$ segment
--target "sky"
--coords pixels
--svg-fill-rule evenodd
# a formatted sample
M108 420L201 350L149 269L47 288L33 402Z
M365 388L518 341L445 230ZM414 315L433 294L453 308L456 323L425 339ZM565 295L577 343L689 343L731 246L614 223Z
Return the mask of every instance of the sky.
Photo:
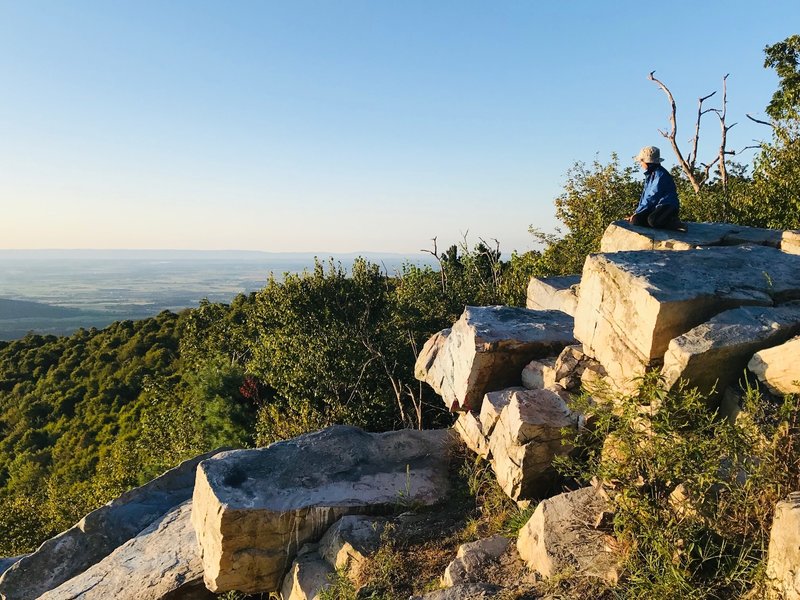
M728 73L729 148L738 149L768 137L768 130L747 120L744 113L762 116L778 78L763 66L763 48L799 31L800 2L676 1L668 3L573 1L436 0L225 0L0 0L0 248L257 250L275 252L417 252L464 241L498 240L505 256L537 247L528 227L555 230L554 203L574 162L608 161L615 151L626 167L642 145L660 145L668 167L676 162L659 130L668 127L669 108L664 94L646 77L651 70L671 88L678 105L678 140L686 153L699 97L721 88L722 77ZM719 123L709 114L702 131L700 159L713 157L719 141Z

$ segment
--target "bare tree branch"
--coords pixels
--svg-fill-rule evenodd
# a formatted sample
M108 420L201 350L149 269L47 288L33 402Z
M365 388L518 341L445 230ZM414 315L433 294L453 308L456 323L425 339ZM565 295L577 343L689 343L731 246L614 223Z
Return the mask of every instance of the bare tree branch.
M746 117L752 121L753 121L760 124L768 126L774 129L775 127L776 126L772 123L761 120L755 118L749 114L746 114Z
M715 91L707 95L698 99L698 109L695 127L695 134L691 141L692 143L692 149L689 154L688 161L687 161L691 169L694 170L697 157L697 150L699 139L701 116L714 109L709 109L703 110L702 107L704 101L715 95L716 91Z
M648 79L656 83L659 87L666 95L671 106L670 118L671 130L669 134L659 130L662 135L669 140L671 145L680 165L690 182L695 192L699 192L702 182L698 180L695 173L689 164L684 158L676 141L677 128L676 117L676 104L673 96L671 92L664 83L654 77L655 70L649 73Z
M440 273L442 292L446 294L447 288L447 279L446 274L443 263L441 258L438 254L437 243L437 237L432 238L433 244L433 250L421 249L421 252L432 254L438 262L440 267Z

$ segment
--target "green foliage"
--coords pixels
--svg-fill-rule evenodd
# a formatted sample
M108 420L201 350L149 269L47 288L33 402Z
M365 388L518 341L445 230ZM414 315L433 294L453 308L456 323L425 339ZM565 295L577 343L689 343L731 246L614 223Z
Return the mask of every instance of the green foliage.
M787 398L783 405L775 408L751 389L745 411L732 421L709 411L708 400L689 388L666 393L657 379L647 377L636 396L617 398L613 409L584 400L583 407L594 426L580 433L576 441L582 460L561 460L563 473L587 481L594 476L612 486L611 494L617 508L614 523L616 535L628 553L626 575L616 595L626 598L736 598L753 589L762 573L772 515L776 502L797 485L800 465L800 440L796 426L798 411L797 398Z
M563 237L544 234L531 225L530 231L546 247L539 260L535 271L537 276L565 275L579 273L587 254L598 251L602 234L612 221L623 219L633 212L641 192L641 182L634 179L635 170L632 166L622 168L616 154L612 154L611 161L606 165L595 159L590 168L579 161L568 171L563 193L555 200L556 215L568 230Z

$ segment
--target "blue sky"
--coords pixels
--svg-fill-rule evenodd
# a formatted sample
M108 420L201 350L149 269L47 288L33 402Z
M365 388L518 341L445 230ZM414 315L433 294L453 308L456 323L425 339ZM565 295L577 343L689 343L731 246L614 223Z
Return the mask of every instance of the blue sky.
M629 161L642 145L661 145L669 167L675 162L657 129L668 126L666 97L646 77L651 69L671 87L679 107L679 141L688 140L698 97L719 88L722 76L728 73L730 147L741 148L768 133L746 120L744 113L762 114L778 79L763 67L763 47L798 32L800 2L776 0L757 7L751 2L610 2L306 0L284 1L86 1L0 0L0 248L145 248L339 252L368 251L419 252L436 235L441 246L468 238L498 239L505 254L535 247L527 226L556 227L553 204L574 161L608 160L612 151ZM705 156L713 156L719 126L709 117L704 127Z

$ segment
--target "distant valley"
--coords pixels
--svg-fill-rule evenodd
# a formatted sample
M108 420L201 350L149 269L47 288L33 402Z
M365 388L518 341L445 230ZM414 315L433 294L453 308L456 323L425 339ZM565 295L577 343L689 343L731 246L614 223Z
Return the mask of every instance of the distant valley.
M67 336L79 328L104 327L117 320L146 318L165 310L175 311L196 306L204 298L217 302L229 302L238 294L256 291L264 286L272 272L279 277L286 273L295 273L313 267L315 255L326 261L329 255L309 253L276 253L233 251L104 250L0 250L0 340L18 339L29 332ZM362 253L367 259L382 265L391 274L404 262L430 263L433 257L372 253ZM348 267L359 254L334 255L333 259Z

